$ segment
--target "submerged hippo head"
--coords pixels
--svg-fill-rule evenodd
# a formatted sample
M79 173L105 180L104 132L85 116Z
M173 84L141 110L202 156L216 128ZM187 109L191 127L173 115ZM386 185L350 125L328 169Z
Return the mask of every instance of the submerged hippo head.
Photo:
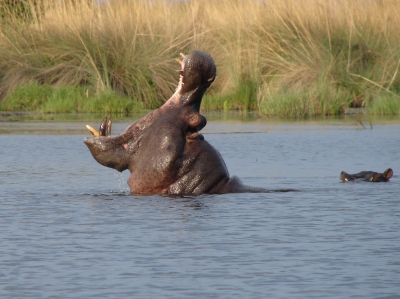
M340 174L340 180L344 182L351 181L355 181L359 180L371 182L387 182L393 175L393 169L389 168L382 173L381 173L370 171L364 171L354 174L349 174L344 171L343 170Z
M206 53L199 51L195 51L189 55L184 56L181 65L179 82L176 91L164 105L131 125L120 136L110 137L111 123L105 119L102 124L99 133L92 129L97 137L84 140L96 161L105 166L121 171L128 169L131 173L128 184L132 193L145 194L189 194L212 193L245 192L262 192L266 190L244 186L236 177L230 178L224 162L217 150L210 145L199 132L206 124L206 119L199 112L203 95L216 77L216 67L212 58Z

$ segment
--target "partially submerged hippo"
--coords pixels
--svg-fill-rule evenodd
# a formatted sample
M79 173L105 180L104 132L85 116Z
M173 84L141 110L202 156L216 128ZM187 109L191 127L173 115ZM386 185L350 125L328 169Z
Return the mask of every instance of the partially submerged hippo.
M374 182L387 182L393 175L393 171L390 167L382 173L381 173L370 171L364 171L354 174L349 174L344 171L343 170L340 174L340 180L344 182L349 181L355 181L359 179L363 181Z
M212 58L206 53L199 51L195 51L191 54L186 56L182 55L181 69L178 71L180 78L176 91L164 105L132 124L119 136L111 137L111 121L107 122L107 118L104 119L99 132L88 126L89 130L97 137L84 140L96 161L105 166L121 171L128 169L131 173L128 182L131 192L138 194L190 194L213 193L264 192L272 192L264 189L246 186L236 177L230 177L224 161L218 151L206 141L199 131L206 126L206 118L199 113L202 97L216 77L216 67ZM279 191L291 191L289 190L275 190Z

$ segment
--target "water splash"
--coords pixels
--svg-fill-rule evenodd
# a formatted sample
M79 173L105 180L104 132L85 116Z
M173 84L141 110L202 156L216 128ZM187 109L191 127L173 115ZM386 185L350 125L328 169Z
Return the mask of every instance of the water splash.
M124 177L122 172L117 172L119 171L115 170L114 175L114 180L118 183L119 187L119 192L124 193L126 193L130 191L126 184L126 179Z

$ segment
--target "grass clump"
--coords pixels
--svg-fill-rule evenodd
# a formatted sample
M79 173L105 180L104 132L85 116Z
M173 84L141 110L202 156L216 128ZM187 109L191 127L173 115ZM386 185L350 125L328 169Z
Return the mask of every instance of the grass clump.
M302 90L288 90L284 89L274 90L265 85L261 88L258 97L260 110L262 114L269 116L282 116L298 118L305 118L320 115L335 115L344 113L345 109L352 100L347 91L325 86L324 84L316 84L318 85Z
M135 101L126 96L119 96L114 91L104 92L99 95L90 93L88 89L83 87L62 86L56 87L46 84L40 84L33 82L17 87L6 100L0 103L0 110L5 111L36 111L44 113L68 113L91 112L100 112L126 114L134 112L143 109L142 103Z
M239 78L239 82L235 84L230 92L222 93L218 93L212 92L203 99L203 108L206 110L221 110L225 111L232 110L240 110L245 112L249 110L254 110L258 109L257 102L257 94L258 84L251 78L248 75L244 74Z
M371 96L367 101L366 107L368 107L368 113L378 115L400 115L400 100L399 100L397 95L395 95L388 93L383 93L385 94L374 95L376 96Z
M268 115L283 115L297 117L306 117L314 115L325 115L340 114L348 107L369 107L373 102L367 100L370 93L390 98L385 107L381 106L381 113L391 113L390 102L396 105L400 100L400 79L398 72L400 58L395 39L399 37L400 22L394 22L388 18L397 1L379 2L366 1L362 3L347 1L324 2L316 1L292 2L283 7L277 6L272 13L275 17L271 17L271 23L264 33L269 42L261 45L263 53L269 53L261 59L267 59L268 69L263 75L265 79L258 92L259 108L262 113ZM377 109L367 109L372 113L376 113Z
M67 94L60 93L66 100L56 106L56 99L45 97L46 104L35 105L43 99L39 93L37 99L27 100L9 109L26 109L30 105L46 110L88 109L134 109L139 101L143 108L156 108L173 93L178 77L172 70L179 68L175 61L180 52L186 53L199 49L209 52L217 63L218 75L204 101L203 108L226 110L258 110L261 114L297 117L337 114L350 107L364 107L372 114L397 114L400 97L400 20L397 15L400 0L374 1L339 0L335 1L314 0L298 1L274 0L269 1L219 0L193 0L189 1L169 0L142 1L138 0L121 0L105 1L100 4L93 0L41 0L24 0L23 10L1 9L0 42L0 100L5 104L22 85L30 90L32 81L45 88L76 87L79 94L88 89L90 97L76 97L75 101ZM121 106L106 104L115 94L121 101ZM125 98L135 99L129 102Z
M177 75L170 71L178 66L175 60L190 35L179 28L181 23L162 22L172 17L167 3L148 3L141 1L110 1L100 5L93 1L59 1L43 0L40 13L34 15L31 21L21 24L10 17L1 27L0 50L0 98L5 99L14 91L17 86L22 86L31 82L58 87L64 86L83 87L93 90L98 95L112 91L121 96L126 96L141 102L145 108L153 108L161 104L164 98L173 91ZM159 22L149 21L158 18ZM33 6L34 2L25 0Z

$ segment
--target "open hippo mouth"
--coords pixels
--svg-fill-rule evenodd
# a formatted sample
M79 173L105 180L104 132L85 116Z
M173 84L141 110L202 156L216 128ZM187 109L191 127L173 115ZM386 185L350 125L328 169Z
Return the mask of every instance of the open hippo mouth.
M123 133L115 137L111 137L111 131L112 121L106 117L101 124L99 131L87 126L89 130L95 137L83 140L96 161L105 166L121 171L129 169L130 173L128 184L132 193L143 194L191 194L214 193L251 192L269 192L264 189L250 187L243 185L239 179L235 177L230 178L228 171L222 158L218 151L207 142L199 132L207 123L206 118L199 113L203 95L216 77L216 67L210 55L201 51L196 50L189 55L182 55L181 68L178 72L180 77L176 91L164 105L130 125Z

